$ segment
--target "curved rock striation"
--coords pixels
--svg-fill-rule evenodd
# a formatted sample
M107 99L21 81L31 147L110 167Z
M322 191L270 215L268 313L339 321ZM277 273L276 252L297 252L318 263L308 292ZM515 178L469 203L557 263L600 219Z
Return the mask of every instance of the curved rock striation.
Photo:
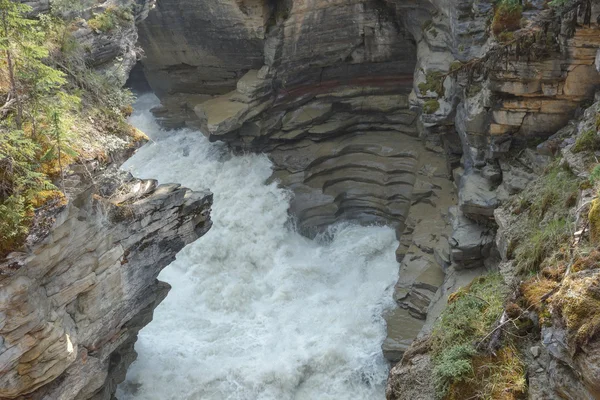
M413 326L410 334L392 333L384 347L391 360L397 360L423 324L429 309L441 297L442 269L456 275L467 268L469 277L496 256L493 220L494 210L511 195L523 190L549 160L548 148L520 150L553 134L569 120L583 101L589 100L600 83L596 62L599 52L598 1L579 1L574 9L556 11L535 0L524 10L523 40L503 44L489 32L496 0L288 0L284 1L250 0L203 1L159 0L140 27L140 40L147 56L143 61L146 77L163 102L154 112L168 127L193 126L213 140L224 141L238 151L267 152L274 164L273 178L294 192L291 208L301 230L310 235L335 222L349 219L365 223L381 223L395 227L401 242L397 253L405 280L397 285L396 297L399 307L388 321L405 321L395 325ZM424 164L436 165L442 176L421 174ZM429 240L423 232L429 230L438 237ZM436 228L427 227L427 217L436 222ZM453 178L456 189L447 180Z
M139 330L152 319L152 311L166 296L170 286L157 280L158 273L172 261L181 248L204 234L211 226L209 213L213 196L208 192L193 192L178 185L158 185L156 181L135 179L123 172L105 170L91 181L85 179L70 189L78 193L54 218L49 235L29 248L26 253L12 253L0 266L0 372L0 398L54 399L110 399L116 387L124 378L127 366L137 357L133 348ZM76 181L77 174L69 178Z

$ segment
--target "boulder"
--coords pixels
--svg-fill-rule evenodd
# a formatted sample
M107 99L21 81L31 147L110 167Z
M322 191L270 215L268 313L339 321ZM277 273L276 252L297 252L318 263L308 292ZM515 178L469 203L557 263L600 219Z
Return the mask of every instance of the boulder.
M456 264L456 269L469 268L475 268L483 265L483 261L490 253L494 239L494 233L491 229L480 224L466 217L458 207L452 207L450 211L452 222L452 234L449 241L450 245L451 261Z
M462 177L459 188L459 197L458 201L459 207L462 213L470 217L475 218L481 217L486 218L492 217L495 209L500 205L495 192L489 181L476 170L469 170Z

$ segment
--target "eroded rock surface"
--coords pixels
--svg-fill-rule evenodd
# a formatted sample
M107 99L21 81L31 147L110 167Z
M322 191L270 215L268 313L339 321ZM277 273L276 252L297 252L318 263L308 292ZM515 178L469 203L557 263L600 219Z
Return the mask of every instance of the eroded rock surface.
M524 33L532 33L527 46L504 47L490 34L489 23L494 11L495 0L414 1L410 0L339 0L235 1L187 3L176 0L162 0L141 26L140 37L147 56L143 62L150 85L157 91L163 105L154 112L168 126L190 126L198 128L212 140L224 141L238 151L267 152L274 164L274 178L295 193L290 209L303 233L310 235L337 221L349 219L365 223L383 223L396 228L400 242L401 279L395 294L399 307L388 320L391 333L400 325L406 334L392 333L384 346L390 358L396 361L444 292L441 287L445 270L470 276L483 268L486 260L496 256L494 212L505 199L523 190L545 166L556 149L544 148L516 152L533 141L551 136L569 120L581 102L592 97L600 82L596 62L600 39L596 18L600 10L597 2L581 2L578 9L560 15L534 0L524 14ZM422 176L421 169L428 162L455 180L457 199L440 202L453 191L446 178ZM462 68L465 64L476 65L481 60L481 68Z
M404 352L421 331L428 316L429 308L444 280L444 275L451 262L448 239L452 229L447 209L457 201L454 185L449 179L445 159L442 155L423 149L419 154L416 182L413 188L406 226L400 238L400 245L397 252L397 259L400 264L399 279L395 286L394 297L398 307L385 315L387 326L387 337L382 346L385 358L393 362L399 362Z
M158 273L172 261L181 248L204 234L211 226L209 213L213 196L208 192L194 192L176 185L158 185L156 181L135 179L123 172L104 171L90 180L77 174L71 175L73 198L56 216L49 235L22 253L12 253L0 266L0 398L54 399L110 399L117 385L124 379L127 366L137 357L133 348L139 330L152 319L152 311L166 296L170 286L157 280Z

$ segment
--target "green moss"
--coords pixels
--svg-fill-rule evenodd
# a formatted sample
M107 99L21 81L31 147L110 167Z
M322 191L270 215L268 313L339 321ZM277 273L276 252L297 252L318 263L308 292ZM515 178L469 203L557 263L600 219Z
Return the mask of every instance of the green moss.
M563 283L560 289L552 298L553 311L562 319L563 323L567 330L569 342L572 347L572 350L576 351L586 344L600 333L600 299L598 298L597 289L600 285L600 274L595 274L591 275L569 276Z
M590 227L590 240L592 244L596 245L600 244L600 199L596 198L592 203L588 216Z
M487 335L503 311L503 302L506 291L502 277L499 273L493 273L475 279L471 284L450 296L448 306L437 321L432 332L433 373L437 391L440 398L445 395L453 384L467 379L473 376L472 357L477 354L476 343Z
M431 99L425 102L423 106L423 112L426 114L434 114L435 112L439 110L440 106L439 100Z
M498 41L500 41L502 43L507 43L512 41L515 37L514 32L510 32L504 31L505 32L501 32L498 36Z
M575 153L586 151L593 151L600 150L600 139L597 134L594 130L587 130L580 135L577 139L575 144L572 150Z
M453 72L454 72L462 68L463 64L461 61L457 60L454 60L450 65L450 71Z
M443 85L443 73L438 71L430 71L426 73L426 81L419 83L418 87L421 94L423 95L427 94L428 91L436 93L439 96L443 96L445 91Z
M87 21L89 27L97 32L109 32L121 25L133 20L134 17L129 9L125 7L120 7L108 6L104 12L100 13L95 13L93 18Z

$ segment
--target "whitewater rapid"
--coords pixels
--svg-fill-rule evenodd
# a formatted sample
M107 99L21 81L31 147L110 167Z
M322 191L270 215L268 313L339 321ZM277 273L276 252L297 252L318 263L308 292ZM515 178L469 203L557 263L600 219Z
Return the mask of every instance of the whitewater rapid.
M192 189L209 189L215 194L212 214L213 226L206 235L182 250L175 261L161 273L160 278L173 286L166 299L155 311L154 320L141 331L135 347L140 356L129 369L126 380L119 388L117 395L120 400L248 400L383 399L388 367L379 347L385 338L385 323L381 314L393 304L391 291L399 273L394 253L397 243L393 230L385 227L363 227L347 224L334 226L329 234L310 241L295 232L287 214L290 193L274 184L264 184L271 173L271 164L264 155L231 156L223 145L211 143L199 132L190 130L162 132L148 110L159 103L153 94L139 97L130 122L153 139L122 166L138 177L158 179L160 183L176 182Z

